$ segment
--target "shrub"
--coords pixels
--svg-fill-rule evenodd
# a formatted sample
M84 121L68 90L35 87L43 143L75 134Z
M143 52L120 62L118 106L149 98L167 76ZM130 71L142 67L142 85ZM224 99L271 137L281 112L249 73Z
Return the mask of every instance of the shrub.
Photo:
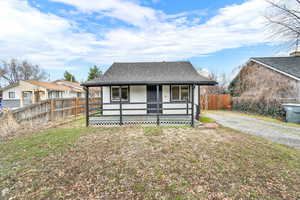
M234 97L232 101L233 105L233 110L244 112L257 114L266 116L270 116L277 119L284 120L285 120L285 117L286 113L282 105L282 104L287 102L283 99L276 99L256 98L250 98Z

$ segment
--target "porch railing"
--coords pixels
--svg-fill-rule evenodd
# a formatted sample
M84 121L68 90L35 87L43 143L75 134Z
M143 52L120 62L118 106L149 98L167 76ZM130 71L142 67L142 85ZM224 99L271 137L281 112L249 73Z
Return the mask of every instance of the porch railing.
M188 101L182 102L134 102L130 103L126 102L99 103L100 102L92 103L88 103L88 119L87 123L89 123L89 117L118 117L119 125L123 125L124 117L134 116L138 117L149 116L155 116L157 125L161 124L160 123L160 118L163 116L189 116L191 120L192 127L194 123L194 106L198 107L195 105L193 106L192 102ZM128 108L129 105L144 105L143 107L135 108ZM147 105L156 105L156 108L151 108ZM138 111L131 114L128 114L128 111ZM145 111L144 114L135 114L141 111ZM178 107L172 107L169 105L181 105ZM104 108L108 106L113 106L113 108ZM172 115L172 111L175 111ZM196 112L196 116L199 114ZM114 114L108 114L112 112ZM153 113L150 111L154 111Z

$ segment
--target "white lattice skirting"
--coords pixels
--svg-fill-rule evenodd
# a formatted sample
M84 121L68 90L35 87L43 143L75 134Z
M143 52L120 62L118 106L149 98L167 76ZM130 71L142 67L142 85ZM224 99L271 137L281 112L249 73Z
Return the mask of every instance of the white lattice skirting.
M155 116L123 116L122 121L124 126L125 125L157 125L157 117ZM100 117L90 117L89 120L89 125L94 126L119 126L120 124L120 117L118 116L102 116ZM159 125L191 125L191 116L160 116L159 119Z

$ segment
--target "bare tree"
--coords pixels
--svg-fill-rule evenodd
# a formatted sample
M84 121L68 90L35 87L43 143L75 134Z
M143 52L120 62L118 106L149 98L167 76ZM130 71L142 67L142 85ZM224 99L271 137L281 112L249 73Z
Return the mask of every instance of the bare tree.
M298 44L300 33L300 0L283 0L279 1L273 0L265 0L269 3L270 7L267 10L265 17L267 19L268 27L267 25L268 30L270 30L272 38L279 39L286 41L291 45L293 45Z
M200 88L204 88L202 90L202 94L223 94L228 92L229 79L226 73L219 74L212 72L210 72L209 77L208 75L209 80L217 81L218 83L217 85L213 86L203 86Z
M18 60L14 59L13 58L10 62L2 61L2 65L0 65L0 77L1 77L10 85L18 82L21 80L44 80L48 78L48 74L37 65L34 65L26 61L18 62Z

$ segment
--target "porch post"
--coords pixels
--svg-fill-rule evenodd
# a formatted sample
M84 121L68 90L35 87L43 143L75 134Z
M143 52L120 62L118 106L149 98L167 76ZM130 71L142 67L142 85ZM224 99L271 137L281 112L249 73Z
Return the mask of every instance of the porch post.
M192 116L191 123L192 127L194 127L194 92L195 86L193 83L192 88L192 114L191 118Z
M159 101L159 85L156 86L157 92L157 96L156 100L157 102L157 126L161 125L160 124L159 114L160 110L159 109L160 107L159 104L160 106Z
M122 112L122 103L121 94L122 96L121 91L121 85L119 88L119 104L120 108L119 106L120 112L120 126L123 125Z
M187 97L186 102L186 113L188 116L189 110L189 102Z
M201 101L200 97L201 99L200 92L200 85L198 85L198 109L196 113L197 113L196 119L199 120L200 119L201 107Z
M85 89L86 98L85 96L86 100L86 107L85 105L86 109L86 127L90 126L89 125L89 87L85 87L84 89Z
M104 110L103 105L103 86L100 87L101 91L101 95L100 99L101 97L100 101L101 105L100 103L100 114L103 115L103 108Z

